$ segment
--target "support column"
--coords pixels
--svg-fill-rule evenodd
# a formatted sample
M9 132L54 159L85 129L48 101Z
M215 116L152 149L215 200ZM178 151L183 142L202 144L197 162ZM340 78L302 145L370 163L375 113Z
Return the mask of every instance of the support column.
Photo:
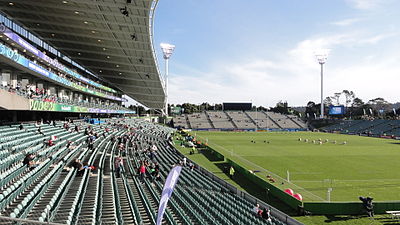
M17 118L18 120L17 116L17 112L16 111L12 111L12 122L17 122L18 121Z
M26 90L26 87L29 83L29 79L25 78L24 77L21 81L21 88L24 90Z
M2 81L1 81L3 86L7 86L7 84L10 84L11 72L9 71L2 71Z
M18 74L14 72L12 74L11 72L10 80L10 84L12 88L16 88L18 81Z
M57 92L55 87L53 86L49 86L49 91L50 95L57 95Z
M61 99L63 99L64 93L64 89L59 89L58 93L58 97Z

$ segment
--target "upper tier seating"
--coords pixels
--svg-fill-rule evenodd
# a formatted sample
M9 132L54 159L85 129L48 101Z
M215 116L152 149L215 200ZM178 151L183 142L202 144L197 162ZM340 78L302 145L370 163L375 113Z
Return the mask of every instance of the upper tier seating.
M54 95L49 95L36 93L34 95L33 92L27 91L23 89L14 89L6 86L0 85L0 88L6 90L10 93L14 93L18 95L29 99L38 100L46 102L54 102L56 103L72 105L86 107L103 109L118 110L124 110L128 111L131 110L127 108L115 103L106 101L94 102L83 101L83 100L80 101L76 99L66 99L60 98Z

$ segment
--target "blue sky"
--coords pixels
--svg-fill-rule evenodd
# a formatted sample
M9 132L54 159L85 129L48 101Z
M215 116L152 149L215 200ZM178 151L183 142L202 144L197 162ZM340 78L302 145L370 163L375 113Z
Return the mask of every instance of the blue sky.
M170 62L169 102L174 104L187 102L196 103L208 102L213 103L251 101L257 105L272 106L281 100L286 101L295 106L305 105L309 100L319 101L320 91L320 83L319 66L313 53L319 49L330 49L330 54L325 69L325 96L330 96L334 93L346 89L354 91L356 95L366 101L376 97L383 97L391 102L399 102L398 92L400 69L400 13L400 1L393 0L269 0L160 0L156 11L155 28L155 42L157 50L161 41L177 45ZM163 73L164 62L158 49L160 68Z

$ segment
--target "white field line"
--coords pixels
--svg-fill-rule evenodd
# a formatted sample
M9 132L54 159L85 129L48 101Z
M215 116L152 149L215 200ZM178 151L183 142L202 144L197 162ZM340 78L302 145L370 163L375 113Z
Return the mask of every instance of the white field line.
M277 177L282 180L286 180L278 175L248 160L238 155L232 151L230 151L224 147L212 142L209 141L207 142L217 146L228 153L235 156L236 157L252 166L257 167L255 168L259 169L264 172L269 173L276 177ZM327 201L326 200L317 195L316 195L311 192L310 192L302 187L290 182L290 184L291 184L298 189L299 189L305 192L319 200L323 201ZM199 137L205 140L205 138L197 134L197 137Z
M400 179L378 179L360 180L345 180L336 179L332 180L334 183L351 182L384 182L400 182ZM292 181L301 182L319 182L324 182L324 180L294 180ZM330 182L330 179L329 180Z

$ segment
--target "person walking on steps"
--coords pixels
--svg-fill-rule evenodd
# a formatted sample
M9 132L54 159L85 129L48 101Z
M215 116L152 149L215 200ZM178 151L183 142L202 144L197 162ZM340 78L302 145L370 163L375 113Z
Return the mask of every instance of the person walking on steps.
M234 166L231 166L229 171L229 175L232 180L235 172L235 171L233 167Z

